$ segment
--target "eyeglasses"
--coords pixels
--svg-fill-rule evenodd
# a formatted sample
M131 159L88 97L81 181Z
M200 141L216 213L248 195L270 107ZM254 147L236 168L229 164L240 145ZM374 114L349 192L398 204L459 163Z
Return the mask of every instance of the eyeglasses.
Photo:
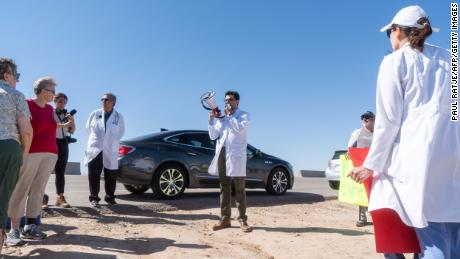
M10 72L6 72L14 76L17 83L18 81L19 83L19 79L21 74L16 72L8 71Z
M50 92L54 94L55 94L55 90L47 89L48 88L43 88L43 90Z

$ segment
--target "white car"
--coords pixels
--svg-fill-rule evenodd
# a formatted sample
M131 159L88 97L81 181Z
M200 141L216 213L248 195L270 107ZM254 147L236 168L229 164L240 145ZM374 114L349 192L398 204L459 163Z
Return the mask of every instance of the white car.
M340 155L348 153L347 152L347 150L336 150L334 153L333 157L329 160L328 165L328 166L325 170L325 175L329 183L329 186L333 189L338 190L340 185Z

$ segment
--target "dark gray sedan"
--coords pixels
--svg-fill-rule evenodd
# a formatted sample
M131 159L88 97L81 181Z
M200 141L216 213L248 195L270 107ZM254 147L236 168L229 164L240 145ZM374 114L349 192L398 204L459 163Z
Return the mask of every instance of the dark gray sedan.
M191 130L182 130L180 131L163 131L149 135L121 142L119 152L120 171L117 180L124 185L127 190L135 194L141 194L151 188L157 197L165 199L173 199L181 196L186 188L219 188L218 177L207 173L209 165L213 158L215 151L215 142L210 139L207 131ZM247 151L247 167L246 188L265 188L268 193L276 195L284 194L287 189L292 189L294 181L293 169L291 164L279 158L264 153L248 144Z

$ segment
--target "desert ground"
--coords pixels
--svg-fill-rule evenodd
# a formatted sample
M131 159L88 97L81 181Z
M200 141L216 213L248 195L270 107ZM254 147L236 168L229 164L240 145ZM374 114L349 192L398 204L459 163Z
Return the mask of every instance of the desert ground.
M273 196L266 194L264 190L247 190L248 222L255 230L249 234L240 231L237 220L232 220L232 228L214 232L210 229L219 217L218 189L205 189L187 190L180 199L167 201L155 199L150 192L142 195L130 195L120 184L117 188L119 205L108 206L101 202L102 207L98 209L90 208L87 200L88 194L86 178L81 176L69 176L66 187L68 200L73 207L69 209L58 208L51 206L49 210L43 211L41 228L48 234L48 238L40 241L30 241L23 247L4 247L3 252L7 258L98 258L102 259L123 258L296 258L384 258L375 252L372 225L359 228L354 225L357 215L357 207L336 201L337 192L329 189L325 178L305 178L297 177L294 189L281 196ZM50 205L54 202L54 180L52 176L46 190L50 195ZM235 207L232 212L235 217L237 211Z

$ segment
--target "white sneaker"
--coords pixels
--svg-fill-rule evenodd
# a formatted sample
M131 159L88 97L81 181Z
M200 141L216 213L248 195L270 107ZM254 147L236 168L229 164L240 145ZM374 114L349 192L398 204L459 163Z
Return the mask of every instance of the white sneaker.
M11 229L7 234L6 232L6 237L5 244L8 246L21 246L25 244L25 243L20 237L20 231L16 229Z

